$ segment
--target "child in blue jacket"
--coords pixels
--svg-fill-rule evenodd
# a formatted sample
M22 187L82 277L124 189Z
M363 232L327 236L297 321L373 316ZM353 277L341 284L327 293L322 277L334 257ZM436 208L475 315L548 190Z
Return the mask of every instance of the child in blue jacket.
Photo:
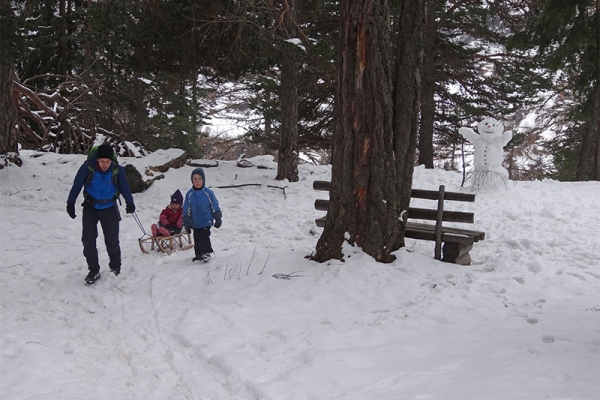
M193 230L195 255L192 261L199 261L208 262L213 251L210 239L210 230L213 225L213 219L215 228L219 228L222 223L222 213L219 206L218 201L213 191L205 186L205 174L202 168L197 168L192 171L191 178L193 186L185 195L183 207L183 221L186 232Z

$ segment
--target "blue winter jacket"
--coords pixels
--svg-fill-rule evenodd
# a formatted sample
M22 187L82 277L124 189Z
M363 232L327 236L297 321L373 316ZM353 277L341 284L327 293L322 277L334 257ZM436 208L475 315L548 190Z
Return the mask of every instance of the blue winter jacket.
M117 188L114 183L112 173L114 166L112 161L110 167L105 171L100 170L97 165L97 157L93 156L89 161L85 161L79 169L74 179L74 182L68 197L67 203L75 203L82 188L85 186L84 191L87 195L94 199L94 208L100 210L109 208L115 205ZM119 171L117 175L117 182L118 190L124 198L126 203L129 204L134 202L124 168L119 165ZM89 174L88 163L95 166L95 170L90 184L85 185Z
M213 226L213 220L221 218L222 214L216 197L213 191L204 185L201 189L191 188L186 194L184 198L183 211L183 220L184 224L191 224L191 228L201 228Z

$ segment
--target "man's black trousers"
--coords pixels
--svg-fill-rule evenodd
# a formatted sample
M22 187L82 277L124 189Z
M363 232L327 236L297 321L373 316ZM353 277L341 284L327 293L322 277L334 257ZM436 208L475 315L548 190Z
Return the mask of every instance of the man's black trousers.
M116 205L107 209L99 210L90 205L85 204L83 208L82 225L82 233L83 253L87 262L89 271L96 273L100 270L96 240L98 236L98 222L100 222L109 259L109 267L112 269L120 269L121 265L121 255L119 239L119 227L120 215Z

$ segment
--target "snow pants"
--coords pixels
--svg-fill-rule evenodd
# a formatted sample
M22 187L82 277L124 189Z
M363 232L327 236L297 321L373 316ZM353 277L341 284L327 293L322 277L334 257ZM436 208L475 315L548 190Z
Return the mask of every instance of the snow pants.
M210 227L205 227L203 228L193 228L194 243L195 255L199 256L203 254L208 254L213 252L213 251L210 239Z
M177 226L175 225L163 225L159 220L157 223L158 228L159 227L163 227L169 231L173 234L177 234L181 233L182 229L183 228L177 228Z
M98 221L101 224L105 243L109 259L109 267L113 269L119 269L121 266L121 253L119 239L119 227L120 215L116 205L107 209L99 210L90 205L85 204L83 208L82 223L82 233L83 253L87 262L89 271L96 273L100 270L96 240L98 236Z

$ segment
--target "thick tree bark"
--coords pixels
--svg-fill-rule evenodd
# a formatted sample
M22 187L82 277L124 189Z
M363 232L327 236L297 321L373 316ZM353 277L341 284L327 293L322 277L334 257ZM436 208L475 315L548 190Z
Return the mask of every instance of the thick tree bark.
M286 179L291 182L297 182L299 179L298 166L298 120L296 70L297 70L296 54L297 50L295 45L284 42L282 56L281 90L282 116L281 135L278 160L277 180L282 180ZM288 9L284 9L283 17L284 35L288 38L292 38L296 37L295 19L297 14L296 4L296 0L287 0Z
M10 152L11 161L18 158L18 143L15 126L17 121L17 113L15 97L15 93L13 92L14 72L12 61L7 56L0 60L0 110L2 110L0 113L0 155L5 155ZM16 164L20 165L19 160Z
M67 28L66 5L65 0L59 0L59 16L58 20L59 26L58 36L59 44L59 58L60 60L58 64L59 74L63 75L67 75L67 65L68 61L67 48L67 42L68 38L67 33Z
M429 169L434 169L433 160L434 156L433 145L434 120L435 112L435 102L434 98L435 92L435 43L436 31L433 4L426 11L423 39L424 52L423 57L423 79L421 93L421 119L418 140L419 158L418 163Z
M394 155L394 141L392 123L391 73L389 60L388 5L386 0L341 0L340 13L341 26L339 44L338 79L334 116L335 123L333 143L331 200L323 233L318 242L314 259L321 262L334 258L342 258L342 245L345 239L352 245L356 244L378 261L385 262L394 261L390 253L398 248L398 233L402 231L396 190L397 176Z
M596 91L592 113L592 119L587 124L581 146L579 155L578 166L575 176L575 181L583 181L591 177L594 180L598 180L597 173L597 151L593 153L594 147L598 145L598 137L600 134L598 130L598 117L600 104L600 94Z
M594 166L594 171L593 180L598 181L600 181L600 121L596 123L596 138L595 149L596 147Z
M419 113L421 105L421 89L423 77L423 60L425 17L429 6L427 0L402 0L398 26L396 59L394 75L393 116L395 167L397 175L396 184L396 191L398 211L403 225L402 233L397 236L397 242L394 247L404 246L404 230L407 220L407 213L409 208L419 125ZM433 158L431 158L431 167L433 167Z

